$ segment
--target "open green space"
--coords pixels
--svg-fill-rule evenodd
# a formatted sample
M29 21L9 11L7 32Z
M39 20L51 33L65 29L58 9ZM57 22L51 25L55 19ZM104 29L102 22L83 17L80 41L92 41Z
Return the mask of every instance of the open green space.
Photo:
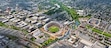
M13 29L16 30L20 30L20 28L14 26L10 26L12 30Z
M103 32L104 31L94 28L93 27L92 31L97 33L102 34Z
M93 26L87 25L86 28L91 29L93 28Z
M8 26L1 22L0 21L0 26L3 27L8 27Z
M58 39L56 38L57 39L52 39L50 38L41 44L44 46L47 46L51 44L52 43L56 42Z
M29 39L32 41L35 41L37 39L33 37Z
M91 16L92 15L87 15L89 16L80 16L77 18L89 18L90 20Z
M63 4L59 2L56 0L51 0L49 1L53 4L57 4L56 3L60 5L61 9L64 9L62 10L66 11L70 14L73 19L77 19L78 14L77 14L76 10L69 8Z
M99 29L94 28L92 31L103 35L107 37L111 37L111 34L106 32L103 33L103 31Z
M50 1L52 4L56 4L60 5L61 9L64 11L68 12L68 13L72 18L72 19L76 21L78 23L76 25L78 26L80 23L79 18L91 18L91 17L90 13L88 16L79 16L74 8L70 8L63 4L58 1L60 0L50 0Z
M9 35L6 35L9 39L14 40L19 39L17 37Z
M53 33L55 33L59 31L59 27L55 26L51 26L51 28L50 26L48 30Z
M76 11L77 10L75 10L72 8L70 8L63 4L57 1L60 1L58 0L51 0L49 1L53 4L57 4L60 5L61 9L64 11L68 12L68 13L72 18L74 20L80 24L80 22L78 18L79 18L79 16Z
M43 43L41 44L44 46L46 46L54 41L55 40L49 39L47 40Z
M44 14L51 15L53 14L62 12L62 9L54 9L56 8L49 10L49 11L44 13Z
M92 32L96 32L97 33L105 36L106 37L111 37L111 34L107 32L102 33L104 32L103 31L99 29L95 28L91 27L93 26L88 25L87 28L88 29L92 29Z

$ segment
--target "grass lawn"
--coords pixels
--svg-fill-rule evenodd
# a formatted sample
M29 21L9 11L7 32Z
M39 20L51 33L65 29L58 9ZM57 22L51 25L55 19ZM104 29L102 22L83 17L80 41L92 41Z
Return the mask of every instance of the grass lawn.
M111 34L106 32L102 33L104 32L98 29L94 28L92 31L103 35L107 37L111 37Z
M92 29L92 31L102 35L101 34L107 37L111 37L111 34L106 32L103 33L103 31L99 29L96 28L94 28L88 25L87 27L87 29ZM93 28L93 29L92 28Z
M89 18L90 20L91 16L80 16L77 18Z
M50 26L48 30L53 33L58 32L59 31L59 27L55 26L51 26L51 28Z
M17 37L9 35L6 35L9 39L14 40L19 39Z
M29 40L34 41L37 39L33 37Z
M50 38L41 44L44 46L45 46L49 45L54 42L58 40L56 37L56 39L52 39Z
M49 39L47 40L43 43L41 44L44 46L45 46L53 42L55 40Z
M92 31L97 33L102 34L104 32L98 29L94 28L93 30L92 28Z
M44 13L44 14L51 15L53 14L62 12L62 11L61 7L60 9L55 9L49 10L49 11Z
M3 27L8 27L8 26L1 22L0 21L0 26Z

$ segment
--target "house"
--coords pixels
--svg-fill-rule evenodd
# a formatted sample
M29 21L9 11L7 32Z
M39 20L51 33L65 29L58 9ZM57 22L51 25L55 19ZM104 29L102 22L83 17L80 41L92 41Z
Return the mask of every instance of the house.
M27 29L28 30L31 25L26 25L28 26L23 27L23 29Z
M33 18L31 19L37 20L39 18L35 16L30 18Z
M36 25L38 28L42 26L42 23L38 22L40 23L36 23Z
M47 18L43 20L44 23L48 23L50 20L50 18Z
M80 42L79 44L78 42L78 46L77 44L75 48L84 48L86 45Z
M11 18L10 21L12 22L17 19L15 18Z
M1 22L7 19L3 18L0 18L0 20Z
M108 30L111 31L111 25L109 25Z
M72 44L76 41L77 38L76 37L71 35L70 38L67 39L68 42Z
M32 31L36 30L36 27L32 26L30 26L28 30L28 32L32 32Z
M38 29L34 30L32 33L34 34L32 36L36 38L38 38L38 35L42 32Z
M19 26L17 27L23 27L27 25L28 24L23 21L20 22L18 22Z
M59 41L54 43L47 47L48 48L75 48L70 44L65 41L65 40L61 40Z
M40 44L44 42L46 40L42 38L41 39L37 39L34 41Z
M107 47L110 48L111 48L111 46Z
M71 21L67 21L63 23L65 24L63 25L68 25L74 23L75 23L75 21L69 22Z
M11 15L6 17L6 18L10 19L15 17Z
M43 33L38 29L37 29L32 32L30 33L34 34L32 36L36 38L35 42L39 43L43 43L44 41L48 39L46 34L45 36L44 33Z
M93 45L93 46L90 47L94 48L106 48L106 46L96 41Z
M28 15L28 18L34 17L32 15Z
M92 46L94 44L91 42L83 39L81 40L80 41L80 42L88 46Z
M30 18L26 18L25 21L29 23L31 22Z
M40 16L39 19L42 20L46 18L45 16Z
M89 18L79 18L80 21L88 21Z
M81 16L86 16L86 14L84 10L77 10L77 14L79 14Z
M13 22L18 23L16 22L20 22L20 19L15 19Z
M33 24L36 24L37 22L37 20L31 20L32 25Z
M22 40L18 40L17 43L27 46L29 43L28 41Z
M108 25L108 22L104 21L101 21L98 27L101 28L105 29L104 28Z
M8 19L4 20L1 22L5 23L9 21Z
M58 7L56 8L60 8L60 5L56 4L54 4Z

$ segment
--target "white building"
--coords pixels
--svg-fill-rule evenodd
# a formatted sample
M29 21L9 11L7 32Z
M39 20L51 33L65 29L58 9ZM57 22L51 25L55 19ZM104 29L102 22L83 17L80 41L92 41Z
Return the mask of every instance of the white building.
M45 16L40 16L39 19L42 20L46 18Z
M42 25L42 23L38 22L40 23L36 23L36 25L37 27L41 27Z
M77 10L77 14L79 14L81 16L86 16L86 14L84 10Z
M12 22L19 22L20 20L21 19L17 19Z
M23 21L17 23L19 24L18 27L23 27L27 25L28 24Z
M45 23L46 23L50 21L50 18L47 18L42 21Z

